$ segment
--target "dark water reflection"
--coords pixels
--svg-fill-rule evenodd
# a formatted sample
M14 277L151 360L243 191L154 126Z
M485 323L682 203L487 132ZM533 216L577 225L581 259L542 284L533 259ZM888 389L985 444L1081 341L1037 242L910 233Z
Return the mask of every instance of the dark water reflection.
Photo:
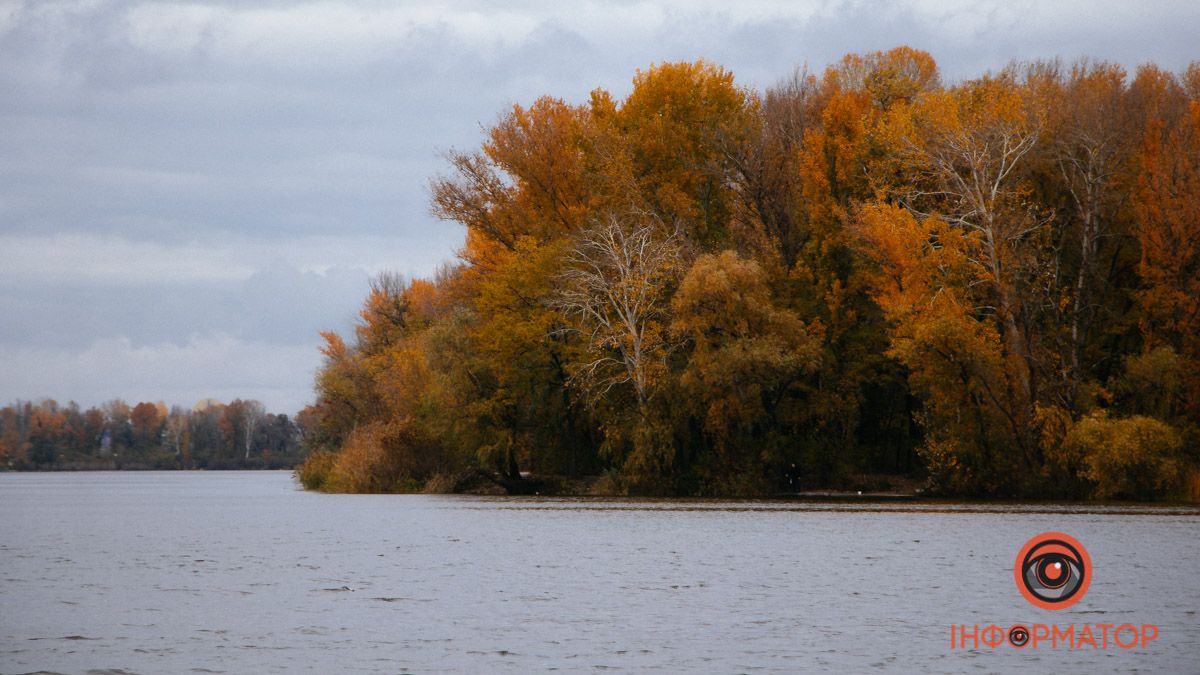
M1183 507L736 502L322 495L300 492L285 473L0 474L0 672L119 670L135 673L632 671L717 672L888 671L911 672L1200 672L1200 510ZM1162 634L1145 650L950 650L950 625L999 623L1156 623ZM1058 613L1033 608L1016 593L1011 570L1016 551L1033 533L1064 530L1088 545L1096 571L1086 599Z

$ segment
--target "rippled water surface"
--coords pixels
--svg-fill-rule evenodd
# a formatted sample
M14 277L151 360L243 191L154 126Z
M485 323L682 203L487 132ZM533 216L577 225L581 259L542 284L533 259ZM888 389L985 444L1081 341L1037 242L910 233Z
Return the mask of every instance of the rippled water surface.
M0 672L119 670L131 673L664 671L709 672L893 671L902 672L1200 672L1200 510L1167 508L598 500L412 496L340 496L303 493L288 473L177 473L0 474ZM1028 537L1046 530L1067 531L1090 549L1095 577L1085 599L1065 611L1035 609L1019 596L1012 577L1013 557ZM1161 636L1144 650L950 649L951 624L1158 624Z

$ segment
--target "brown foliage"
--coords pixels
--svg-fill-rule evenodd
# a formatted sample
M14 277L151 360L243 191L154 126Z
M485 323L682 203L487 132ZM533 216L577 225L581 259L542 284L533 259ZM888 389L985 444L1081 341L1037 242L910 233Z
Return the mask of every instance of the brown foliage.
M1194 452L1200 408L1200 65L1179 76L1143 66L1131 82L1118 66L1093 61L1028 63L946 88L927 52L902 48L847 56L817 77L802 71L761 95L737 85L730 71L704 61L660 64L638 72L624 101L599 89L581 106L546 96L504 112L475 152L450 152L448 175L432 181L432 211L467 227L461 262L430 281L379 280L365 302L352 344L326 333L318 403L305 420L313 447L342 448L335 460L313 460L340 490L398 490L471 464L519 487L522 468L609 471L607 483L625 490L727 494L771 491L783 482L829 485L842 476L922 466L942 490L977 494L1143 496L1175 490Z

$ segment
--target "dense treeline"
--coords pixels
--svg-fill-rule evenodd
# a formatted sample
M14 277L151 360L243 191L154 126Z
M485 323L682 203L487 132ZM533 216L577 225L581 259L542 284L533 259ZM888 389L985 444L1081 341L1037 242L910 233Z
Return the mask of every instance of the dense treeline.
M624 101L598 89L582 106L547 97L504 113L478 151L449 153L449 172L431 182L433 213L468 228L460 262L428 280L377 279L351 342L327 333L308 443L318 453L301 472L308 485L352 492L455 488L455 478L482 469L510 488L520 488L523 475L603 474L606 490L701 495L760 494L807 486L846 486L862 475L911 474L943 493L1081 498L1198 497L1200 477L1200 64L1175 75L1148 64L1132 74L1102 61L1016 63L1000 72L946 87L930 55L905 47L844 58L818 76L802 70L763 94L738 86L729 71L706 62L662 64L638 73Z
M182 469L290 468L300 462L300 428L287 415L268 413L259 401L238 399L227 405L208 400L191 411L176 406L169 409L162 403L141 402L132 407L119 399L83 411L73 402L64 407L51 400L19 402L0 409L0 467L14 470Z

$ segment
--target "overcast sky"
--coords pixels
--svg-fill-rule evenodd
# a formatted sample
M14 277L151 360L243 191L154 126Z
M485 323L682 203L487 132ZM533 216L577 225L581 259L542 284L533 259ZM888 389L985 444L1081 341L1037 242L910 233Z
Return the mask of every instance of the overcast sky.
M348 330L374 273L385 270L425 276L454 255L464 232L428 215L428 180L443 168L442 152L477 147L485 127L510 105L548 94L581 103L596 86L625 96L635 70L657 62L704 58L730 68L742 84L764 89L806 62L816 71L847 53L885 49L904 43L932 52L948 81L977 75L1013 59L1091 55L1133 67L1148 60L1177 71L1199 56L1200 4L1191 0L1147 2L981 1L862 1L474 2L104 1L0 1L0 402L48 397L89 406L117 397L189 405L202 398L258 398L274 411L292 413L311 400L319 329Z

